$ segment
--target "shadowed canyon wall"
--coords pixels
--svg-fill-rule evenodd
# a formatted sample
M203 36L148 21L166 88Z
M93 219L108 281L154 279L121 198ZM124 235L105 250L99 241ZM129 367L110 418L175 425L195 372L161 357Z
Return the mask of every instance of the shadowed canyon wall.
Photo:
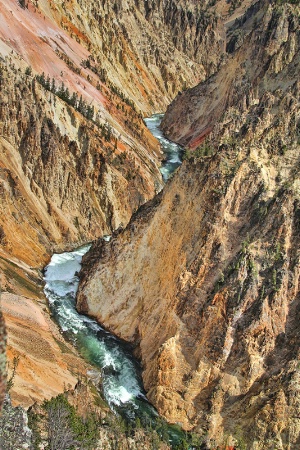
M123 232L115 233L110 243L98 241L85 258L77 308L94 316L111 331L134 344L143 366L143 378L149 399L168 420L199 431L210 448L219 445L238 445L253 449L298 448L300 441L299 392L299 276L300 212L299 153L299 6L259 1L228 31L227 58L217 73L195 88L180 95L170 106L163 122L163 128L170 137L189 147L186 152L187 159L161 193L139 210Z

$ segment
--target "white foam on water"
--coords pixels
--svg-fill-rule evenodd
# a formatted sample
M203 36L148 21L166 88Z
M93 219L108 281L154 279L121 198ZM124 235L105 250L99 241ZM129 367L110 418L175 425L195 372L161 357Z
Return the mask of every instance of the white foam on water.
M120 406L129 402L133 399L133 395L129 392L124 388L126 387L114 385L116 386L109 385L111 386L107 386L107 391L109 395L108 400L111 406L113 405Z
M105 367L109 367L112 366L115 370L116 366L115 368L115 362L112 356L109 352L106 352L104 358L103 365L104 369Z
M108 403L119 406L128 402L133 406L135 397L143 397L143 391L138 379L135 366L120 346L116 338L105 332L95 320L78 313L75 307L75 298L78 287L78 279L76 274L80 272L82 257L90 247L86 246L71 252L53 255L49 264L45 270L45 293L62 330L72 336L80 351L87 359L103 369L104 386L104 393Z
M175 158L170 159L170 160L169 162L173 164L180 163L181 163L181 161L178 156L173 157Z
M160 171L163 177L164 181L167 181L170 176L178 166L182 163L181 156L182 148L177 144L168 140L163 134L159 127L163 117L163 114L156 114L151 117L143 119L149 130L160 142L163 152L165 156L165 160L160 168Z

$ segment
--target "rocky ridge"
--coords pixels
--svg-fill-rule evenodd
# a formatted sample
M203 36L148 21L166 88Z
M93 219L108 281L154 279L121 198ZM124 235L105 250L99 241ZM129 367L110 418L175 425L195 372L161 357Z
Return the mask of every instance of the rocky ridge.
M177 97L169 106L162 125L164 133L184 145L194 150L213 129L215 124L229 108L236 108L238 114L242 111L241 122L250 122L251 118L250 107L256 104L262 110L267 108L264 100L268 93L273 94L281 90L284 94L290 87L291 91L296 80L296 71L299 63L297 52L298 46L297 17L294 11L294 6L287 4L283 5L255 2L242 17L236 20L234 24L227 32L226 56L224 57L223 68L205 82Z
M24 2L24 8L17 1L2 2L1 8L4 19L0 27L0 38L39 73L43 71L58 80L67 82L69 88L74 86L91 99L99 82L101 91L103 84L118 88L128 97L132 99L143 112L158 111L164 110L168 103L181 88L193 85L215 70L224 48L221 19L208 4L204 3L200 6L192 1L187 2L135 1L131 0L110 2L84 1L75 1L61 2L44 0ZM204 57L202 50L209 39L212 54Z
M164 121L164 128L172 138L194 150L160 195L140 209L123 232L115 234L110 243L97 242L85 259L77 307L96 318L113 332L136 345L136 353L143 363L143 379L150 400L168 420L199 431L210 448L220 445L235 445L251 449L298 448L300 439L299 404L299 263L299 123L299 6L260 1L253 7L228 31L227 58L220 70L206 82L180 96L170 107Z
M126 225L134 211L162 188L162 180L158 169L161 157L159 148L142 121L142 115L163 110L178 91L197 82L215 71L224 50L224 33L220 17L207 2L200 6L194 2L129 1L99 2L41 0L33 1L0 0L1 19L0 24L0 249L1 282L4 292L4 312L8 330L8 356L10 360L17 356L22 359L12 392L12 401L25 405L60 392L65 384L75 385L74 366L65 356L61 338L53 324L49 325L47 306L41 290L41 268L48 262L51 252L73 247ZM49 359L57 365L57 383L51 384L42 368ZM209 56L201 52L209 38L212 51ZM26 336L26 353L20 346L20 335ZM27 322L32 309L37 315L37 320ZM38 374L35 389L32 374L33 367ZM46 340L51 343L52 350L45 344Z
M86 119L81 113L52 93L48 91L32 76L19 73L14 63L7 58L6 63L2 63L0 94L1 101L0 124L2 155L1 161L2 185L1 245L7 252L34 266L42 266L55 244L63 249L67 244L90 240L96 235L108 234L122 223L126 224L134 210L152 196L163 186L158 168L160 154L157 146L134 111L127 107L131 120L138 120L145 135L146 150L131 134L130 130L121 137L123 123L115 123L114 129L106 121Z

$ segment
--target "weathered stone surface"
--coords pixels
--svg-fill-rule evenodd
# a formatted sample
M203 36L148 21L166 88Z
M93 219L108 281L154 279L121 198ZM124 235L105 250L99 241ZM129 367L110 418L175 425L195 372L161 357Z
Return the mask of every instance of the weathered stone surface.
M21 8L20 3L13 0L1 1L2 20L0 26L0 47L3 52L6 45L22 57L26 63L31 65L34 71L55 77L58 82L65 82L70 90L75 90L90 100L103 101L107 93L106 85L114 85L127 97L135 102L144 115L156 111L163 111L179 90L194 85L215 71L224 48L223 27L219 16L209 2L179 1L170 0L164 1L133 0L106 2L74 0L66 2L56 1L27 2L27 8ZM210 54L202 50L210 45ZM21 39L16 41L15 37L20 35ZM99 82L100 91L95 88Z
M1 410L4 400L4 398L6 390L6 341L7 337L5 325L3 315L1 310L0 312L0 413L1 415Z
M110 243L97 244L86 257L78 299L78 308L92 315L116 334L136 345L136 353L143 363L143 377L149 398L169 421L181 423L185 428L193 428L205 434L208 446L245 444L249 449L298 448L300 436L299 404L300 398L299 383L299 249L300 245L299 216L300 193L299 174L299 7L286 4L280 6L261 1L257 9L248 14L242 28L244 38L215 76L190 92L185 93L171 106L164 123L171 136L193 148L198 147L207 129L211 131L205 143L181 167L159 197L140 209L124 231L114 236ZM211 105L207 120L204 105Z
M168 108L161 127L165 133L183 145L195 149L211 131L216 123L229 107L234 107L237 113L249 111L249 107L259 103L260 110L268 108L264 101L265 90L273 92L281 89L285 92L291 89L296 80L296 74L299 61L299 34L297 28L298 20L294 14L294 6L288 4L271 6L269 2L259 1L254 5L227 31L227 47L241 35L243 43L229 53L225 58L224 66L206 82L203 83L177 97ZM249 116L247 124L254 119ZM245 121L245 116L241 116L241 121ZM257 120L261 117L256 112Z
M58 332L55 326L45 329L48 313L41 289L41 268L47 263L52 252L68 249L101 236L127 224L133 212L163 187L159 168L161 154L158 144L141 120L143 115L163 110L178 91L195 84L215 71L224 48L223 26L219 17L207 3L199 5L194 2L139 2L131 0L110 2L58 1L26 1L25 6L16 0L0 1L1 16L0 27L0 266L5 298L5 312L9 334L8 356L10 360L19 354L23 362L19 364L11 399L26 406L36 400L53 395L62 389L63 383L74 385L73 362L67 358L55 340ZM71 97L74 93L95 110L91 121L49 90L53 82L58 91L64 83ZM56 375L56 383L48 379L46 373L51 368ZM211 48L211 55L201 52L209 40ZM43 71L45 76L43 87L36 79ZM25 354L20 345L20 334L24 337ZM36 321L27 321L34 310ZM47 339L54 350L45 349ZM36 382L30 374L34 369Z
M2 67L2 84L0 88L1 109L0 114L0 145L1 149L0 172L1 217L0 222L2 236L1 245L7 252L35 266L42 266L55 244L59 248L89 240L98 235L108 234L122 223L127 223L134 209L153 196L162 185L161 176L158 169L159 151L153 140L148 143L148 150L136 140L131 147L115 136L116 131L112 131L111 139L103 138L103 130L55 96L48 92L34 80L13 70L8 63Z

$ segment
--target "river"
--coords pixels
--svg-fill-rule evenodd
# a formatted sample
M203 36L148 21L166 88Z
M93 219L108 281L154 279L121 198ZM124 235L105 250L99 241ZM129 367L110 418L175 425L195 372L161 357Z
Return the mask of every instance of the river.
M172 173L180 166L182 162L183 150L179 145L171 141L164 137L162 132L159 127L163 117L163 114L154 114L153 116L143 119L147 127L151 132L159 141L161 145L162 150L164 154L164 160L161 166L160 170L164 181L166 182L169 178Z
M45 291L52 314L66 338L73 343L83 357L90 363L101 370L103 385L103 394L111 409L120 414L128 420L134 420L137 416L144 424L157 422L158 416L157 412L147 399L143 388L140 365L132 355L132 350L129 345L117 339L104 329L94 320L84 315L79 314L76 310L75 301L79 280L77 275L80 271L82 258L91 246L87 245L79 248L74 251L53 255L49 264L45 269L44 275L45 285ZM161 121L162 115L157 115L152 118L146 119L147 126L160 141L164 150L166 159L161 170L165 181L179 165L181 161L180 155L182 150L178 145L176 154L175 144L165 139L158 128ZM178 443L184 435L177 427L168 426L169 438L174 443Z
M80 270L82 257L88 250L90 246L84 246L72 252L67 252L53 255L49 264L46 268L44 276L45 284L45 293L48 299L52 314L66 338L72 342L87 361L101 370L103 381L103 390L105 398L112 409L124 415L129 419L135 419L136 411L140 409L138 416L146 415L152 417L156 416L156 412L148 402L145 396L140 375L140 368L137 362L132 356L130 346L123 343L101 327L96 321L84 315L78 313L75 307L75 298L79 281L77 274Z

